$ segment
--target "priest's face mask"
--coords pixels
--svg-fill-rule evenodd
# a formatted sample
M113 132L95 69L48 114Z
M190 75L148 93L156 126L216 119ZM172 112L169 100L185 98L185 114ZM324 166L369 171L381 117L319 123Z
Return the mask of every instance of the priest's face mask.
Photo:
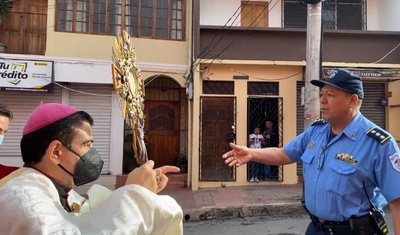
M79 186L97 180L100 176L104 163L100 155L93 146L93 141L91 138L91 129L89 126L89 132L84 130L78 130L78 133L75 138L70 145L63 144L64 147L70 152L72 156L74 155L79 158L75 165L73 172L67 169L61 162L58 164L60 168L73 177L74 185ZM83 152L85 154L79 154Z

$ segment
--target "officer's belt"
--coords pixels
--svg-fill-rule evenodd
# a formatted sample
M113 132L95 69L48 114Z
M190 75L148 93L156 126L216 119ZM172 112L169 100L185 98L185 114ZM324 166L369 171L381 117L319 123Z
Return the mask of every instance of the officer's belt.
M351 218L350 220L342 221L332 221L324 220L315 216L310 213L309 214L311 219L314 226L320 230L326 231L328 234L335 235L346 235L361 234L359 235L368 234L374 234L373 232L373 228L371 227L369 223L368 223L362 222L364 223L360 224L359 225L357 221L367 221L369 220L369 216L367 215L360 217L355 218ZM353 227L355 222L355 224L357 224L356 228ZM353 225L352 225L351 221L352 219L353 221Z
M323 227L323 228L335 226L338 227L340 226L341 228L346 227L348 227L350 231L350 229L351 229L349 220L345 221L330 221L319 218L315 216L310 213L311 214L309 214L312 221L317 227Z

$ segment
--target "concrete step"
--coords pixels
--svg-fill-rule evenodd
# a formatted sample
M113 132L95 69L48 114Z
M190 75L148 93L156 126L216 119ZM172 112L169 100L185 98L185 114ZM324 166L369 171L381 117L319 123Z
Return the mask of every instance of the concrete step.
M186 182L168 182L168 183L164 190L173 190L180 189L188 187Z
M176 174L172 174L168 175L169 181L170 182L187 182L187 177L188 177L186 173L178 173Z

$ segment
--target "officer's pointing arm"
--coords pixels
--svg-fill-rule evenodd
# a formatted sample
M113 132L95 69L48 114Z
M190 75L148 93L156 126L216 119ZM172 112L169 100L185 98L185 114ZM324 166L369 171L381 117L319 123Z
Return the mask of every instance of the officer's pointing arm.
M273 165L284 165L289 164L294 162L294 161L290 159L283 149L284 148L263 148L261 149L249 149L253 161L259 162L264 164Z

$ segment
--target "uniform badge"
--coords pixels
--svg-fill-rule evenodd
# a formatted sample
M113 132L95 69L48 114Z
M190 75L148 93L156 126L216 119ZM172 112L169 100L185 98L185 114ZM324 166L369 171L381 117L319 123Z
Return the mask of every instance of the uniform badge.
M389 158L391 162L393 167L396 171L400 172L400 154L396 152L397 153L392 154L394 155L389 156Z
M336 159L340 160L352 165L356 165L357 163L357 161L352 157L354 156L344 153L339 153L336 155Z
M315 143L316 142L313 141L309 142L308 147L308 149L313 149L315 145Z

